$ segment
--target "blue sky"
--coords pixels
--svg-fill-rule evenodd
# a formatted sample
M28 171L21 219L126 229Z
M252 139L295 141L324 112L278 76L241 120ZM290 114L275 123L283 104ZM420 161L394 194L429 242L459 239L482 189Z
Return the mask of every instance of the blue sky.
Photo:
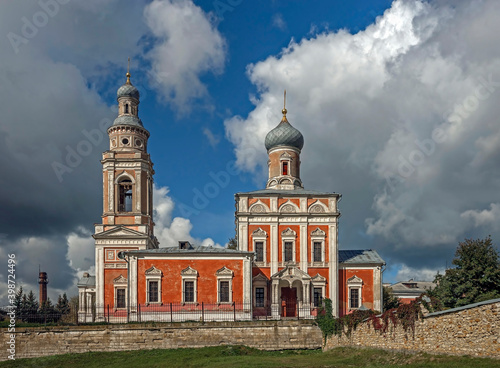
M341 193L340 249L376 249L388 264L383 281L393 282L411 278L428 279L451 262L457 243L467 237L482 238L491 233L494 243L499 241L500 130L497 122L500 57L498 49L500 4L494 0L299 1L185 0L126 1L122 0L43 0L0 3L0 45L4 53L0 61L0 99L4 104L0 128L1 205L0 258L15 253L18 260L18 281L34 290L39 265L49 272L52 299L60 292L76 293L75 282L84 271L93 272L93 223L100 222L102 195L100 157L108 145L98 126L108 124L116 115L116 90L125 80L127 57L131 58L132 83L141 91L140 117L151 134L148 148L155 166L156 233L163 247L182 240L223 246L234 233L234 193L264 188L266 177L265 134L279 122L285 88L289 121L305 135L305 145L302 154L302 179L306 188ZM89 148L78 159L68 161L68 152ZM99 139L84 146L92 131ZM0 286L0 299L5 298L6 286ZM0 272L0 281L6 279L6 269Z

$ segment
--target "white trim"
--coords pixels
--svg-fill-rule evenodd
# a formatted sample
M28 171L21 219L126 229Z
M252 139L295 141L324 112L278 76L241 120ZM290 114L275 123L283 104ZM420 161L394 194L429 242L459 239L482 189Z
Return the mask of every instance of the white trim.
M120 309L126 309L128 305L128 291L127 278L120 274L120 276L119 276L113 280L114 292L114 302L113 306L115 310ZM118 308L117 305L117 290L119 289L124 289L125 291L125 306L123 307Z
M362 294L363 280L355 275L353 276L347 280L348 292L348 309L351 310L359 309L360 306L361 308L363 297L362 299ZM358 306L356 307L352 307L351 304L351 290L355 290L357 289L358 291Z
M326 233L318 227L319 228L317 228L311 232L311 252L310 254L311 266L315 266L322 267L326 266L326 252L325 245ZM314 256L314 244L318 242L321 243L321 260L319 261L315 261Z
M233 293L233 286L232 284L234 273L233 271L224 266L221 269L217 270L216 274L215 274L217 278L217 302L221 304L230 303L232 303L233 299L232 295ZM228 294L229 299L226 301L221 301L220 294L220 285L222 281L227 281L229 284L229 296Z
M153 265L152 267L145 271L146 283L146 303L149 304L161 304L162 302L162 271L158 269ZM150 282L157 282L158 284L158 290L157 301L152 302L151 300L150 302L149 286Z
M188 267L184 269L181 271L182 283L182 292L181 299L183 303L197 303L197 286L198 272L194 269L189 266ZM194 295L193 296L193 301L185 301L185 282L187 281L193 281L193 286L194 284L193 291Z
M252 232L252 236L253 248L255 255L254 261L256 265L261 266L267 266L268 262L267 253L267 234L264 230L259 227L258 229ZM258 242L262 242L263 244L263 259L260 263L255 260L257 259L256 244Z
M288 227L288 228L281 232L282 248L282 264L285 264L289 262L296 262L296 233L295 231ZM292 260L290 261L285 261L285 243L287 242L291 242L292 244Z
M260 308L269 306L268 293L268 283L269 281L266 276L265 276L261 273L257 274L252 280L253 305L255 307ZM256 302L256 289L258 288L263 288L264 290L264 305L262 306L257 307Z

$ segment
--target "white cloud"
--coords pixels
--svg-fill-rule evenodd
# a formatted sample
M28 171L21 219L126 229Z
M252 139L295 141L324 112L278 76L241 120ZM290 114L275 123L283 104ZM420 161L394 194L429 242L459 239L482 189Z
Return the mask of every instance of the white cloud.
M476 227L483 226L489 226L496 231L500 225L500 203L491 203L489 209L479 210L470 210L464 211L461 215L462 218L469 220L473 220Z
M341 235L343 247L373 247L394 262L402 262L413 268L440 263L445 254L452 254L457 242L467 236L486 236L481 233L475 234L461 213L498 197L500 150L497 145L499 105L495 103L500 92L500 53L496 46L500 40L500 27L491 20L500 14L500 3L493 0L431 3L417 0L396 0L387 11L363 31L353 34L344 31L324 32L298 42L293 41L280 53L248 67L248 75L259 94L251 99L255 106L247 117L235 116L225 121L226 135L234 145L238 164L242 169L255 173L261 186L265 180L267 156L263 144L267 132L279 123L283 89L287 90L288 120L304 134L305 144L301 157L301 176L306 188L339 192L343 194ZM426 257L427 248L432 246L433 258ZM489 218L491 210L481 216ZM482 26L488 24L488 33Z
M214 148L217 146L220 141L220 136L216 135L208 128L204 128L203 131L203 133L206 137L210 145Z
M438 270L434 269L421 268L421 269L412 268L405 265L399 265L400 267L396 275L397 282L402 281L407 281L411 279L415 281L434 281L435 275L437 274ZM444 272L444 270L439 270L440 272L442 275Z
M190 0L155 0L145 8L144 13L146 21L157 41L153 48L147 55L152 64L152 83L163 96L165 100L172 103L181 111L189 110L188 102L195 98L207 97L207 89L200 79L200 75L209 72L217 74L223 70L226 54L226 42L213 23L213 19Z
M278 13L274 15L272 19L273 25L275 27L283 31L284 30L285 30L287 26L282 14L280 13Z
M196 238L191 235L191 231L193 226L189 219L178 217L172 218L172 214L175 205L171 197L168 196L169 190L167 187L157 187L155 184L153 191L154 214L155 222L155 234L160 243L160 247L173 247L178 246L178 241L189 241L192 245L213 246L221 246L220 244L216 244L211 238L202 239Z

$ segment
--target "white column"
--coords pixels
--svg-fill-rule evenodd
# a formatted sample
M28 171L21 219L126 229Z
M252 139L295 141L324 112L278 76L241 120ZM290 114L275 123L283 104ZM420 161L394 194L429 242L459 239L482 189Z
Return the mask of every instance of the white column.
M130 305L135 307L137 306L138 296L138 286L137 263L137 258L135 257L130 257L129 262L129 273L130 281L129 279L130 293ZM146 287L146 285L144 285L144 290Z
M248 225L246 224L242 224L244 225L240 225L241 232L239 233L242 235L242 239L243 243L242 242L241 250L246 251L248 251ZM240 240L239 238L238 241Z
M252 283L251 285L252 278L252 274L250 258L246 257L245 258L243 262L243 301L246 305L250 305L252 302Z
M100 247L96 247L95 255L96 263L96 303L97 319L101 318L105 307L104 304L104 261L104 250L102 246L98 246Z
M278 243L279 239L278 234L278 226L276 225L271 225L271 234L270 238L271 244L271 265L270 270L271 276L278 272Z
M307 242L308 238L307 229L307 225L301 225L300 228L300 269L306 273L308 268L307 263L308 252L307 250L308 246Z
M382 290L381 271L381 267L377 267L373 269L373 298L374 302L373 309L377 311L382 312Z
M333 315L338 317L339 309L339 305L338 262L337 233L337 229L335 225L329 225L329 244L328 248L329 256L329 290L330 298L332 302Z

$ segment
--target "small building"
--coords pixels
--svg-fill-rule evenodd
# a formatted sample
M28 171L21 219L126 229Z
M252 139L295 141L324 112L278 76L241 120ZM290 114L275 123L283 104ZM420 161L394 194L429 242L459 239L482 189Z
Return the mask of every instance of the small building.
M416 299L421 295L426 292L435 288L436 286L435 282L425 281L416 281L412 279L407 281L403 281L395 283L389 286L392 290L394 296L398 298L402 303L408 304L412 301Z

